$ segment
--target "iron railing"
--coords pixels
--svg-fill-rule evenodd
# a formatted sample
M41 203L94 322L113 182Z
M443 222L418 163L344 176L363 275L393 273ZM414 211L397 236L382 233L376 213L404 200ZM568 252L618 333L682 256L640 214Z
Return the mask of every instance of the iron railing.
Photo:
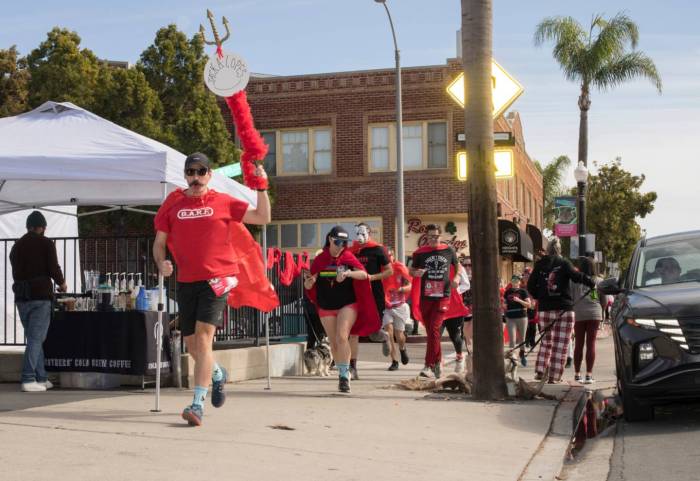
M156 288L158 273L152 258L153 237L128 236L124 237L86 237L54 238L59 259L70 292L81 292L85 273L87 271L130 273L142 272L145 288ZM280 306L269 314L270 338L276 342L306 335L303 306L303 286L299 276L288 286L282 286L276 268L268 270L268 277L280 297ZM246 345L259 345L264 342L265 334L264 330L265 316L255 309L246 307L238 309L227 307L224 313L224 325L216 331L215 342L223 344ZM0 239L0 252L4 252L4 263L1 274L3 282L0 297L3 301L0 307L0 345L24 345L26 341L20 320L13 300L11 287L13 282L9 254L16 239ZM167 318L171 319L177 311L176 275L166 279L166 304Z

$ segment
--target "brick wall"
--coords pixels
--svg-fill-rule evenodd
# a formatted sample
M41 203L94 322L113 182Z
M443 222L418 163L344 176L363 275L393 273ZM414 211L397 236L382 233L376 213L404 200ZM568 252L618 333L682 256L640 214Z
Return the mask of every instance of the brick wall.
M395 121L395 78L393 69L281 77L252 78L247 89L256 126L259 130L319 126L333 126L333 168L330 175L279 176L272 179L278 194L272 216L274 221L340 217L381 216L383 225L383 241L390 246L394 244L396 173L368 173L368 124ZM445 65L408 68L402 71L403 118L405 122L424 120L447 120L448 168L405 172L405 212L407 217L428 215L465 213L468 209L467 183L456 181L455 151L462 149L456 139L458 133L464 133L464 112L445 92L446 87L462 68L458 60L451 60ZM522 178L536 205L542 207L542 182L525 150L520 117L516 114L507 119L501 117L494 122L494 131L512 131L516 138L515 168L519 183ZM524 209L513 201L506 201L503 194L507 182L498 180L499 196L503 213L519 211L523 229L528 216L531 223L540 226L540 220L523 214ZM229 128L233 130L230 115L224 103L221 107Z

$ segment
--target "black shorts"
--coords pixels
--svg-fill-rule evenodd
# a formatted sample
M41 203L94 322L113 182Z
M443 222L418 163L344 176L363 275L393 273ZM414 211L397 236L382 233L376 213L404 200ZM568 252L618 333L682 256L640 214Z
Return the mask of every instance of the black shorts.
M198 281L189 283L178 282L177 293L179 312L179 325L183 336L188 336L194 334L196 321L212 324L217 327L221 327L223 323L223 319L222 314L225 307L228 293L217 298L207 281Z

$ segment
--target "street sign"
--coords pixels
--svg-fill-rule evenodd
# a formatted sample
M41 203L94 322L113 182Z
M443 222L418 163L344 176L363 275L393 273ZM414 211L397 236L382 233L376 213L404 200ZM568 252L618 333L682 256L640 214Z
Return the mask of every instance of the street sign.
M522 94L524 90L520 83L509 74L494 60L492 60L492 84L493 118L497 118L501 114ZM457 103L463 107L465 106L465 84L464 73L462 72L447 86L447 92Z

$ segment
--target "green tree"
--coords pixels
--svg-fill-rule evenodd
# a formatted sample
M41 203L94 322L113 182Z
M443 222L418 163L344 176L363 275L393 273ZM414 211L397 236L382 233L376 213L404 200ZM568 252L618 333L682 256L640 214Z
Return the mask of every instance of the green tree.
M206 153L216 165L226 165L238 160L238 152L231 139L215 96L208 91L203 83L203 73L207 58L204 54L203 44L199 34L189 39L173 25L159 29L153 44L143 52L137 67L144 75L150 85L157 93L163 105L163 130L168 135L172 135L173 147L185 153L200 151Z
M640 77L649 79L661 94L662 82L654 63L646 54L635 50L638 42L639 34L637 25L625 13L619 13L608 20L599 15L594 16L588 30L571 17L547 17L537 26L534 39L536 45L540 45L549 40L554 41L553 56L563 70L566 79L580 84L580 95L578 101L580 116L578 160L587 165L588 151L588 111L591 105L590 92L591 86L603 91Z
M602 251L607 261L619 262L622 267L626 267L635 245L642 233L636 218L643 218L653 211L657 195L654 191L644 193L640 191L645 179L644 175L636 176L623 169L620 157L614 161L598 166L598 174L589 176L587 202L587 219L588 231L596 234L596 249Z
M29 82L29 106L35 107L48 100L59 101L68 101L85 108L90 108L98 88L98 79L100 68L100 62L92 51L80 48L81 39L76 32L56 27L47 34L47 39L43 42L27 56L27 66L31 76Z
M543 206L544 227L553 230L554 220L555 220L554 199L558 196L567 195L567 189L561 184L566 171L571 165L571 161L569 157L565 155L561 155L552 160L550 163L544 166L536 160L535 165L542 176L543 182L543 186L544 208Z
M96 114L114 122L123 127L167 144L173 144L173 138L163 131L162 123L163 113L162 104L157 94L151 87L142 72L134 68L110 68L105 65L100 68L98 79L99 88L95 93L91 110Z
M28 89L29 73L26 67L26 59L18 57L16 46L11 46L8 50L0 49L0 117L12 116L23 112L27 110L29 93Z

